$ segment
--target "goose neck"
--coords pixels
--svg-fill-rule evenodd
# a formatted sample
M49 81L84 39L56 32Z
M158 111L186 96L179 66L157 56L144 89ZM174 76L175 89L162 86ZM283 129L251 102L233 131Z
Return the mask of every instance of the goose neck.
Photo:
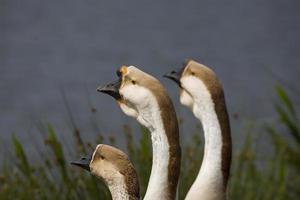
M147 189L144 199L148 200L157 199L161 199L168 200L175 199L176 191L180 168L180 151L178 131L177 120L175 112L170 101L166 102L163 104L159 101L153 96L150 104L142 109L140 109L138 120L139 122L147 127L151 133L152 149L152 167Z
M195 116L201 121L204 133L204 154L202 164L200 170L196 179L187 195L186 199L194 199L195 197L199 198L208 199L225 199L225 192L224 175L222 170L223 158L223 144L222 131L220 123L212 101L210 102L195 104L193 111Z
M109 189L112 196L112 200L137 200L139 199L138 196L133 195L128 193L128 189L124 181L120 181L122 182L114 183L107 184Z
M170 196L168 188L168 176L169 160L170 156L169 151L169 145L165 131L159 128L154 128L151 133L152 147L153 156L152 161L152 166L151 173L146 194L144 199L166 199Z

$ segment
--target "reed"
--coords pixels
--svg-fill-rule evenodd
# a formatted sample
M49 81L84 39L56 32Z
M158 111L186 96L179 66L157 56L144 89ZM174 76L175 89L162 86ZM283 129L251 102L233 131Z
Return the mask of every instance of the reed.
M274 105L277 116L275 122L260 124L252 124L246 127L243 133L244 139L242 147L233 151L233 160L228 194L230 199L240 199L247 200L260 199L265 200L284 199L299 199L300 195L300 131L299 118L294 105L284 89L276 85L276 91L278 99ZM104 141L111 144L119 144L114 137L106 138L99 132L100 128L95 129L95 143L88 143L83 140L80 131L73 122L70 137L75 145L70 145L64 139L59 137L55 129L49 124L43 124L38 128L44 138L44 145L36 145L36 151L40 153L38 159L32 157L26 152L18 138L14 136L9 154L3 152L4 161L0 171L0 199L31 199L111 199L110 195L106 187L102 183L87 172L71 166L66 158L72 156L76 158L82 154L91 151L96 144ZM138 172L142 197L145 193L151 169L151 144L150 135L146 129L141 127L141 136L139 140L135 139L129 126L125 125L123 130L126 139L125 144L127 152ZM184 134L180 135L185 142L182 146L183 157L179 185L179 199L183 199L198 172L202 157L203 144L197 131L190 139L184 138ZM272 151L266 152L256 150L260 140L265 140L264 145L268 145ZM93 113L97 113L97 109L91 109ZM70 114L72 109L68 108Z

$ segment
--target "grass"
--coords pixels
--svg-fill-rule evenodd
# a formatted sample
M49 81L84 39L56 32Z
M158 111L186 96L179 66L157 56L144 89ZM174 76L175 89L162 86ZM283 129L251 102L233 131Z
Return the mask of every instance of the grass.
M246 200L260 199L264 200L289 199L299 199L300 195L300 135L299 118L292 102L282 87L276 86L278 101L274 106L278 119L272 123L265 123L258 133L254 134L255 124L244 130L244 145L233 153L233 160L228 193L230 199L241 199ZM73 135L72 139L76 145L68 146L59 138L57 133L51 125L44 125L39 128L41 132L47 133L44 137L44 145L35 150L40 153L39 162L34 161L26 151L17 137L13 137L11 149L14 153L5 155L4 163L0 171L0 200L13 199L82 199L110 199L110 195L105 185L85 171L71 166L66 158L66 152L71 151L78 156L92 151L96 144L87 143L82 139L80 130L73 123ZM138 173L142 197L145 192L151 169L151 144L150 135L146 129L141 127L141 136L139 140L134 139L130 127L125 125L123 129L126 140L126 149ZM199 132L182 145L183 156L179 186L179 199L183 199L194 179L201 163L203 147ZM259 139L267 135L267 144L272 150L267 154L258 153L256 149ZM95 134L97 143L102 143L105 138L100 134ZM115 138L109 138L107 143L116 144ZM258 139L254 139L254 135L258 135Z

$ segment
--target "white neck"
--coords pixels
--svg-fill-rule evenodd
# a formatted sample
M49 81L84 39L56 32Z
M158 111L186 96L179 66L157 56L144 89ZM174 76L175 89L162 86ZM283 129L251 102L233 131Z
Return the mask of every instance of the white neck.
M196 117L201 121L203 127L204 133L205 144L203 161L197 177L189 191L185 199L195 199L218 200L224 199L226 198L223 181L223 177L221 169L222 161L222 135L221 128L219 122L218 117L215 111L215 107L209 92L201 81L201 89L198 88L198 96L194 96L194 101L193 112Z
M112 200L138 200L138 198L128 194L127 188L123 176L123 178L117 181L112 182L108 182L107 185L109 189L112 196Z
M147 189L144 199L146 200L161 199L167 199L170 195L168 189L168 174L169 156L170 158L169 151L169 145L168 140L163 124L159 107L156 101L153 96L151 105L146 109L144 107L143 112L139 112L139 116L137 119L140 123L144 125L149 129L151 133L152 147L153 153L152 166L151 173Z

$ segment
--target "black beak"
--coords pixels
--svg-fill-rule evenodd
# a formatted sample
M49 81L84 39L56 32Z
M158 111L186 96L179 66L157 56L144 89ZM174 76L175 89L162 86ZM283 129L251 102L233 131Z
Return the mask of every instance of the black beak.
M90 171L90 167L89 166L91 160L90 156L89 158L85 157L83 157L79 160L71 162L72 165L75 165L80 167L88 171Z
M181 85L180 82L181 75L183 70L182 69L177 71L174 70L162 76L168 78L176 82L179 86Z
M103 86L98 87L97 90L99 92L105 93L111 96L117 100L121 98L119 91L119 89L121 85L121 79L118 80L113 82L105 85Z

